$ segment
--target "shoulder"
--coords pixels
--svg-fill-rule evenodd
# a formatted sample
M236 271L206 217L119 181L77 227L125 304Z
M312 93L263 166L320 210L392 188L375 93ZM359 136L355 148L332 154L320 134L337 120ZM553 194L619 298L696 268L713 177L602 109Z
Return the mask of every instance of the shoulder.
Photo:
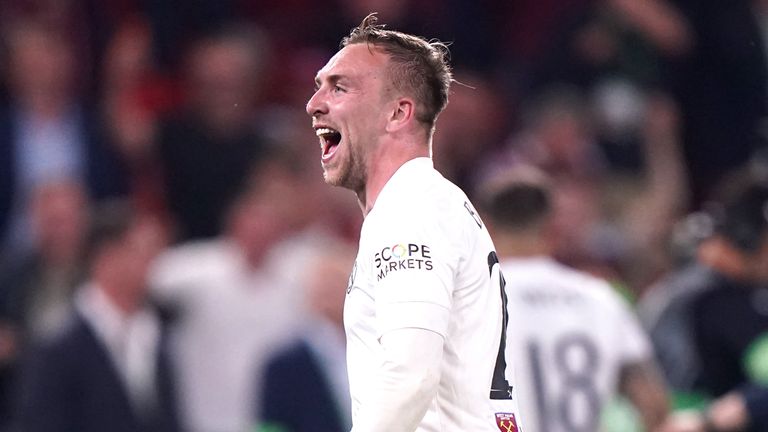
M616 291L612 285L606 280L591 274L568 266L551 259L534 259L532 260L511 260L505 261L505 276L510 282L514 283L516 279L532 280L546 285L546 290L553 290L560 294L580 299L579 303L591 305L593 309L608 311L619 311L619 313L628 306L625 301Z
M74 312L62 327L52 334L42 339L37 341L31 346L28 354L32 363L40 365L46 365L53 366L54 362L62 368L67 365L78 359L90 354L86 354L96 345L96 340L91 330L83 318L78 312ZM41 362L33 361L40 358ZM57 359L52 363L51 359Z
M724 310L728 310L735 303L740 303L744 292L748 292L746 287L735 286L725 283L713 287L706 291L700 292L692 301L692 307L694 318L707 317L718 317L716 321L722 319L721 315Z
M233 246L222 240L208 240L196 241L176 246L166 251L157 258L151 267L150 278L152 283L163 285L174 284L178 282L182 283L188 281L204 279L221 272L228 272L232 265L238 262L238 255Z
M436 229L450 227L454 230L461 227L461 222L468 222L475 223L470 210L476 215L474 208L462 190L433 170L433 173L422 173L418 176L413 176L398 179L397 183L380 195L373 209L366 219L366 224L370 218L370 224L378 227L395 226L420 226Z
M508 279L513 280L518 278L523 279L532 279L540 281L545 281L550 285L555 285L560 289L572 289L592 295L596 292L603 292L611 289L607 281L585 272L560 263L549 257L541 256L529 258L506 258L502 260L502 267L506 277L509 273Z

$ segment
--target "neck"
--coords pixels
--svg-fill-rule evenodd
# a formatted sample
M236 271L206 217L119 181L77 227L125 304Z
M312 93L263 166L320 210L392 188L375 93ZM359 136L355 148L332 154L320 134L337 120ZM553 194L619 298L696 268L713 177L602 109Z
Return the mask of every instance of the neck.
M525 258L539 256L548 256L551 252L550 247L538 232L529 232L521 231L519 232L512 232L496 233L493 238L495 245L500 256L504 257L521 258Z
M419 157L430 157L430 143L417 140L412 137L412 139L394 139L389 142L382 142L369 155L367 162L367 180L361 191L356 191L358 202L365 217L371 211L382 189L398 169L407 162Z
M142 305L142 299L134 294L137 290L135 287L131 287L129 283L120 278L113 277L113 275L102 274L97 271L93 276L93 281L106 296L112 304L125 316L129 316L138 311Z

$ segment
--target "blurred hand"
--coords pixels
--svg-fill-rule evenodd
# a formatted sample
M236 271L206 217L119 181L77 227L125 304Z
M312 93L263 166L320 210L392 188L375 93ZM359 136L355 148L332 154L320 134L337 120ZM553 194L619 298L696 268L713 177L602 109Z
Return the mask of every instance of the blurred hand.
M710 421L716 430L725 431L739 431L745 429L749 421L746 405L743 396L739 393L734 392L726 395L713 402L709 409L708 413Z
M698 411L691 410L687 410L674 413L659 427L652 432L705 432L705 427L703 419L701 415Z
M640 32L664 54L672 56L678 56L686 54L692 46L694 37L687 19L669 2L662 0L646 0L642 1L630 0L611 0L607 3L630 25Z

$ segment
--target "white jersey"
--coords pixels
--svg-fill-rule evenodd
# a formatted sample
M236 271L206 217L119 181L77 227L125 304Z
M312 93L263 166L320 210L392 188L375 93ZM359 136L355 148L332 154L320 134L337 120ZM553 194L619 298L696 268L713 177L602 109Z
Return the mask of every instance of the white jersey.
M359 249L345 301L344 318L347 336L347 356L354 423L361 404L365 402L368 383L381 359L380 337L388 331L406 328L418 328L430 330L443 336L444 344L438 391L417 431L449 432L516 431L512 426L515 402L511 397L511 383L504 383L504 325L503 286L495 250L488 232L464 193L434 170L431 158L418 158L405 163L385 185L363 224ZM494 375L497 387L491 398Z
M647 337L642 331L636 318L628 306L606 282L562 265L549 258L538 257L523 259L502 259L502 269L507 282L508 303L510 319L508 331L507 356L513 359L515 370L508 369L507 376L516 376L516 387L523 426L527 432L553 432L598 431L602 408L617 394L619 373L622 366L650 359L652 355Z

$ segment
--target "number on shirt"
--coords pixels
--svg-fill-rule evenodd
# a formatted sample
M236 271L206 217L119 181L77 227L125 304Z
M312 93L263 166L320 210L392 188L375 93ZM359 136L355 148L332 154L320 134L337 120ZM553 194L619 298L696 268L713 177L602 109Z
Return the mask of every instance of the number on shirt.
M508 301L505 289L506 283L500 268L498 256L495 251L491 251L488 256L488 263L490 276L493 281L495 275L498 278L502 303L502 327L500 344L494 369L490 394L490 399L498 400L507 399L512 399L512 389L505 376L506 364L505 354L506 340L506 334L508 322L508 316L507 305Z
M535 390L535 396L541 431L553 430L552 423L559 423L565 432L592 432L597 430L600 412L600 398L596 388L595 377L599 364L598 352L593 342L583 334L570 334L562 337L554 344L552 353L557 372L557 376L545 376L542 372L541 365L544 357L540 344L533 342L528 343L528 353ZM546 379L557 379L561 382L559 395L550 395L546 393ZM578 416L578 404L585 407L584 416ZM576 357L582 360L576 365L572 364L569 359Z

